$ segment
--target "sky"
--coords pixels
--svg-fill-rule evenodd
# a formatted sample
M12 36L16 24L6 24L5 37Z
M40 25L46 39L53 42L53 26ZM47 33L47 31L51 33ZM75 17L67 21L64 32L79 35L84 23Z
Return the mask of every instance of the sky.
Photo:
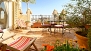
M58 11L59 14L64 8L64 4L65 5L68 3L70 3L70 0L36 0L36 3L35 4L29 3L28 9L29 7L32 12L32 15L52 15L54 9ZM27 4L24 2L22 2L22 10L23 14L25 14L27 9Z

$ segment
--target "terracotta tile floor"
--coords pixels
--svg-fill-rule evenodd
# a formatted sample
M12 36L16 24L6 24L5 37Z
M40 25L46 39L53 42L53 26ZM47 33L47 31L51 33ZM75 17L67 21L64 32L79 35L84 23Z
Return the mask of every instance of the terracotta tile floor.
M74 32L75 31L71 30L71 33L70 33L66 31L63 35L63 37L61 33L57 33L53 34L53 32L50 36L50 33L46 31L44 32L42 32L42 28L33 28L30 30L22 30L22 32L20 32L16 31L16 32L14 31L9 32L10 31L5 30L5 32L3 36L3 38L5 38L13 34L14 34L14 32L15 32L16 35L17 36L14 36L15 39L20 36L24 36L33 37L37 37L37 40L35 42L36 45L39 50L39 51L43 48L42 44L51 44L55 43L56 40L61 40L59 41L64 42L65 39L69 39L67 40L72 39L73 39L73 40L77 38L74 36ZM15 41L11 38L3 42L4 43L8 44L9 43L13 41ZM61 31L61 30L60 29L60 31ZM1 39L0 38L0 40L1 40Z

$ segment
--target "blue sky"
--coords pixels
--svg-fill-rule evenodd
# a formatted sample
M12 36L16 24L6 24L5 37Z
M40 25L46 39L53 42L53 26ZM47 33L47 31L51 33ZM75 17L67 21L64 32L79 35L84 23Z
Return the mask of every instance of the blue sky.
M36 0L36 3L34 4L29 3L29 7L32 12L32 15L41 15L39 14L44 15L52 15L53 10L56 9L58 12L59 14L62 10L63 8L64 10L64 5L71 2L69 1L71 0ZM27 9L27 4L23 2L22 3L22 10L23 14L25 14Z

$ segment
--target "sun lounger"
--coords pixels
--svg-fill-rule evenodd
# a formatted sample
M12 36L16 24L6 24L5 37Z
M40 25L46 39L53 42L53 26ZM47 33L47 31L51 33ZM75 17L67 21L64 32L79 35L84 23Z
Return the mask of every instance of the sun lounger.
M15 39L13 37L17 34L12 34L11 36L4 38L1 40L0 41L1 42L2 42L10 38L11 38Z
M4 44L0 43L0 51L6 51L7 44Z
M28 51L32 45L33 45L36 50L37 51L38 51L38 50L34 43L36 39L36 38L29 37L23 36L18 37L15 41L14 41L9 44L7 44L6 51ZM2 42L1 44L3 44Z

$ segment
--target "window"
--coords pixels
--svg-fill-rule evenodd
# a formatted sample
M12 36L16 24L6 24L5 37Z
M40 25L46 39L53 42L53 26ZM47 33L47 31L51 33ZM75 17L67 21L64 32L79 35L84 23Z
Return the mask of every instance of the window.
M3 1L0 5L1 10L0 13L0 19L4 19L4 12L5 8L4 3Z
M4 11L1 11L1 19L4 19Z

